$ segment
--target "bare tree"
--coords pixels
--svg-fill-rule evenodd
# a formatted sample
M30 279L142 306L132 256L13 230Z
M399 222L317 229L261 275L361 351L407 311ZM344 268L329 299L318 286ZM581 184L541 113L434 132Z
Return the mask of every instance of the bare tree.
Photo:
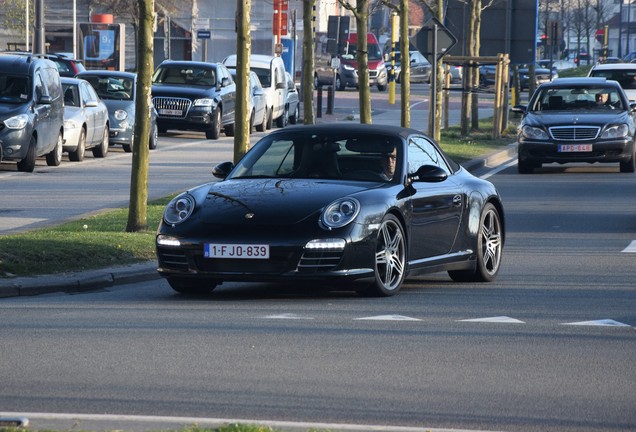
M315 124L313 81L313 72L315 68L315 49L314 51L315 41L314 28L315 0L303 0L303 23L305 31L303 37L303 62L302 79L303 99L303 120L304 124Z
M235 119L236 127L234 141L234 160L235 164L249 149L250 121L249 105L250 91L250 57L251 49L250 22L251 0L237 0L237 10L236 15L237 35L236 50L237 54L236 77L236 96Z
M26 0L0 0L0 7L4 12L4 19L2 23L2 28L11 30L17 32L18 35L24 39L26 34ZM29 4L29 28L33 27L35 14L35 1L31 1Z
M358 74L360 123L367 124L372 124L370 93L368 59L368 46L367 41L369 9L369 0L356 0L355 7L346 2L346 0L338 0L341 6L353 13L356 23L357 40L356 51L356 59L358 66Z
M128 232L135 232L147 229L147 210L149 158L150 122L152 71L154 71L153 44L154 0L137 0L139 23L137 34L137 55L139 67L136 87L134 139L133 144L132 164L128 220L126 230Z

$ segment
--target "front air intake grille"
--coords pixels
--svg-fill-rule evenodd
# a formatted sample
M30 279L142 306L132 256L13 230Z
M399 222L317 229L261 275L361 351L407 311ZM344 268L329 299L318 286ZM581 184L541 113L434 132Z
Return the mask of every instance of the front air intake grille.
M558 127L553 127L549 128L550 133L554 140L569 141L588 141L596 139L600 131L600 127L592 126L560 126Z
M167 269L183 271L187 271L189 267L188 264L188 260L184 252L177 250L165 248L157 248L158 255L158 259L160 267Z
M314 273L330 271L336 268L340 262L343 255L343 251L320 251L312 250L310 251L305 251L300 260L298 266L298 271L305 273Z
M153 97L153 103L158 113L159 117L166 118L185 118L191 106L192 101L186 98Z

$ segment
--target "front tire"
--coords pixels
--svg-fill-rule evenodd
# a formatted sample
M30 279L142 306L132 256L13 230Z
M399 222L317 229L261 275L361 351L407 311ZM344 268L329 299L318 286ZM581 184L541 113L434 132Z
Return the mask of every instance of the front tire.
M75 162L79 162L83 161L85 153L86 137L86 132L83 127L80 132L80 136L79 138L78 145L75 151L69 153L69 160Z
M286 105L282 114L276 121L277 125L279 128L283 128L287 125L289 116L288 107Z
M503 251L503 242L504 238L501 217L498 211L493 204L488 203L483 208L480 220L480 228L477 241L477 258L474 270L468 270L448 271L449 275L454 281L461 282L492 282L496 277L500 268Z
M387 297L397 294L400 289L405 276L406 268L406 244L404 232L401 224L397 218L391 214L387 214L384 218L378 231L376 242L375 262L374 267L375 279L373 283L361 292L366 295Z
M61 162L62 158L63 148L63 137L61 132L58 133L57 141L55 147L51 152L46 155L46 162L48 166L59 166Z
M154 151L157 147L158 143L158 129L155 124L154 129L151 125L150 139L149 140L149 149Z
M33 135L30 140L29 147L26 154L24 159L20 160L17 164L18 171L23 172L33 172L35 167L36 161L36 148L37 144L36 140Z
M294 113L289 119L289 122L292 124L297 124L299 119L300 112L299 106L299 102L296 106Z
M216 140L220 137L221 125L221 112L219 108L217 108L215 112L215 119L212 125L212 128L206 131L206 138L208 139L212 139Z
M172 289L177 292L184 294L195 295L205 295L210 293L215 289L219 282L213 280L172 277L168 277L167 280Z
M108 126L105 126L103 134L102 141L99 146L93 148L92 151L94 158L102 158L106 157L108 153L109 143L109 130Z
M620 162L620 172L623 173L634 173L636 170L636 157L633 153L629 161L624 162Z

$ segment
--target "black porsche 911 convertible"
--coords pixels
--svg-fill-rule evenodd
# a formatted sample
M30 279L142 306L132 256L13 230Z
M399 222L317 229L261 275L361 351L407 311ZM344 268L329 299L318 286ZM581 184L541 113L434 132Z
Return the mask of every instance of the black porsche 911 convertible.
M213 175L219 179L193 188L177 196L167 206L156 236L156 247L160 273L177 292L193 294L208 293L223 281L279 281L318 282L335 289L352 289L366 295L389 296L398 293L406 275L446 271L454 281L492 281L500 269L505 235L504 212L500 196L492 184L472 175L444 154L435 142L417 130L386 126L334 123L290 127L269 134L256 143L238 163L224 162L214 168Z

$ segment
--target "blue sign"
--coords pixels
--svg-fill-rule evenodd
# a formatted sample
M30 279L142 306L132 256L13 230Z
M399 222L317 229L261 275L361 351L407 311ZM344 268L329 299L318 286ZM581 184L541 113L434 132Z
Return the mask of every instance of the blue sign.
M200 39L210 39L211 37L211 31L209 30L197 30L197 38Z

